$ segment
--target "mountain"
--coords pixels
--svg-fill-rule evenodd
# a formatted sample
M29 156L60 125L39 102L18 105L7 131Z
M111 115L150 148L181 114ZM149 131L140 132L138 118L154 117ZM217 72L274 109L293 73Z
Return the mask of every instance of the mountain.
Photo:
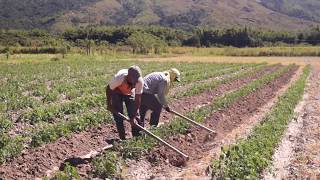
M304 1L298 0L262 0L261 3L264 6L277 12L278 12L294 17L308 20L318 22L320 22L320 10L319 12L320 4L320 0L302 0Z
M258 28L293 30L297 30L306 28L310 26L319 24L320 20L320 12L316 10L320 8L320 0L306 0L302 1L298 0L0 0L0 28L30 29L35 28L42 28L54 31L61 31L73 27L81 27L91 25L154 25L158 25L188 29L198 26L221 28L240 26L250 26Z

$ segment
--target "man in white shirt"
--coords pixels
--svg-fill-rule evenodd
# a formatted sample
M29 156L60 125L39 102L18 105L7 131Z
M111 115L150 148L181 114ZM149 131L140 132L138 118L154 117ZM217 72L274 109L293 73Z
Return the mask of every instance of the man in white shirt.
M141 119L141 123L144 124L144 120L147 110L152 110L150 121L150 125L154 126L158 126L160 115L163 107L166 111L171 112L171 110L168 104L166 97L170 89L175 81L180 82L180 72L175 68L170 69L170 70L162 72L154 72L149 74L144 77L144 84L143 93L141 99L141 106L140 111Z
M133 125L138 114L137 113L140 107L141 103L141 96L143 91L144 81L142 77L141 71L138 66L132 66L128 69L123 69L118 72L108 84L106 88L107 104L107 109L113 113L114 120L115 120L120 139L125 140L125 130L124 126L123 119L116 114L119 112L123 114L123 103L125 103L130 120L132 131L133 136L139 136L139 129Z

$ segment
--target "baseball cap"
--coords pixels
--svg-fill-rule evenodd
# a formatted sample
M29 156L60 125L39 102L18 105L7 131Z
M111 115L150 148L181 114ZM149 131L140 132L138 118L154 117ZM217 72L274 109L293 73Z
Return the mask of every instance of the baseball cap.
M171 68L170 71L170 75L173 80L175 80L179 82L181 82L181 78L180 80L181 76L181 75L178 69L174 68Z

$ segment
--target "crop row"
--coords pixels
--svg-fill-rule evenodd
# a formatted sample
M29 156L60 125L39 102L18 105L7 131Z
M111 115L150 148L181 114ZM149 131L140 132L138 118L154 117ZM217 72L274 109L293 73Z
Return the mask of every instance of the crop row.
M104 88L106 84L106 80L111 78L111 74L107 77L103 76L99 77L84 79L82 79L78 81L70 82L66 82L62 84L55 85L48 93L48 91L44 89L45 90L41 93L45 100L49 101L54 102L54 100L58 99L58 95L62 93L65 94L66 98L69 100L71 100L78 97L93 94L103 94L104 92ZM194 79L196 79L195 76L197 76L197 79L203 77L210 76L210 73L199 72L199 70L194 74L187 73L183 73L190 69L190 67L186 68L187 67L183 67L182 71L183 75L183 79L182 84L189 83ZM221 65L211 65L205 69L209 72L215 71L218 69L224 69L226 68L235 66L239 66L240 65L229 64L225 64ZM150 69L144 69L144 72L148 73L155 68L149 67L148 68ZM162 66L160 70L164 70L169 68L170 66L167 65L163 67ZM196 67L191 67L194 68Z
M106 80L111 78L112 74L115 73L115 65L113 64L108 68L100 70L102 74L93 77L89 76L89 78L85 75L72 80L70 76L63 77L63 82L50 81L51 87L49 91L46 82L50 82L48 78L36 79L41 75L36 75L30 79L23 79L16 80L8 75L7 79L8 79L4 86L1 86L0 97L1 101L0 106L2 112L9 110L20 110L26 108L33 108L41 106L43 103L56 102L63 93L67 99L72 99L83 95L97 93L102 93L102 87L106 85ZM208 72L211 72L216 69L237 66L233 64L216 64L208 66L204 64L188 64L190 67L185 64L169 63L165 64L159 63L144 63L148 65L141 64L146 72L150 72L158 66L160 65L163 70L167 69L174 66L183 67L184 71L193 70L189 68L200 69L197 73L192 76L191 75L186 75L187 80L182 82L185 83L194 79L199 79L204 78L210 75L210 73L201 72L204 66ZM79 69L81 72L83 69Z
M88 109L96 107L102 107L105 103L105 98L104 91L102 94L96 95L85 96L63 104L52 104L48 106L45 106L33 109L22 114L19 119L25 121L29 121L34 124L40 121L53 122L55 118L63 118L65 115L74 114L80 113L87 110ZM214 71L213 72L208 74L208 75L213 76L221 75L231 73L229 72L234 72L242 68L243 68L243 66L237 65L232 69L225 71L226 70ZM104 90L104 87L100 89ZM254 65L249 65L252 66L256 66Z
M277 103L272 109L264 118L261 124L257 125L250 136L246 139L241 140L237 143L228 147L222 147L222 152L219 159L212 162L211 169L212 177L219 179L258 179L260 174L270 163L275 149L280 141L284 131L290 121L294 116L294 109L303 96L305 84L307 78L310 72L310 67L308 66L304 68L304 72L296 82L279 98Z
M174 95L174 98L178 98L186 96L191 96L189 95L197 94L201 93L205 91L209 91L217 87L218 85L227 83L228 82L244 77L248 76L251 74L257 73L266 67L266 64L257 64L248 69L240 71L242 68L240 67L233 69L228 70L228 72L217 72L216 76L219 76L228 75L228 77L210 81L197 83L198 84L193 84L189 91L185 91Z

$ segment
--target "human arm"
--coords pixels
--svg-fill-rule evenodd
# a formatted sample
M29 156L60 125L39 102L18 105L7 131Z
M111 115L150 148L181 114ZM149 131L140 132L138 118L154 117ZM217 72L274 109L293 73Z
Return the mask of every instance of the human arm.
M106 98L107 104L107 108L110 112L115 113L116 113L116 112L112 106L112 94L114 93L112 89L111 89L109 85L107 85L106 90L106 96L107 100Z
M158 87L158 91L157 95L160 103L166 111L171 112L171 110L168 104L166 97L167 87L168 89L168 83L165 81L161 81L163 82L159 83Z

